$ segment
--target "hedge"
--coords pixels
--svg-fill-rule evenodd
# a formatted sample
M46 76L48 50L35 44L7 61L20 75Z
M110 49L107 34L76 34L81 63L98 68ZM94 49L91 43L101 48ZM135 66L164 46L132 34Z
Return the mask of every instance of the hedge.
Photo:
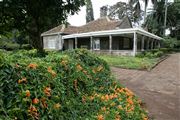
M42 58L37 56L37 50L12 52L4 52L0 51L0 119L15 120L13 119L22 120L31 120L36 119L47 120L51 119L52 120L147 120L147 113L141 108L141 100L135 96L133 92L116 81L111 75L110 69L106 62L100 59L93 54L85 50L78 50L68 51L62 53L54 52L50 52L47 56Z

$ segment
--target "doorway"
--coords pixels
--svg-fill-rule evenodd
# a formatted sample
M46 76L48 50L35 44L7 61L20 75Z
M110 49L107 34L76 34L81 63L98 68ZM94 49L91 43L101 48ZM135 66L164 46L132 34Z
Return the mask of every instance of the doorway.
M74 40L73 39L69 39L68 42L68 49L72 50L73 48L74 50Z

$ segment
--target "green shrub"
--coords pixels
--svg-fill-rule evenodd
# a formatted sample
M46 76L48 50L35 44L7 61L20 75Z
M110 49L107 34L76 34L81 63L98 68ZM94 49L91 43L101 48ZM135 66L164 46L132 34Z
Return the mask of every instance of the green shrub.
M160 57L164 55L164 52L160 51L159 51L155 53L154 54L155 57Z
M168 48L160 48L160 52L161 51L165 53L168 53L169 49L168 51Z
M21 49L27 50L31 50L32 48L33 47L29 44L23 44Z
M170 52L171 51L173 51L169 48L161 48L159 49L154 49L149 51L145 51L141 53L140 52L137 56L136 54L136 57L143 58L147 57L148 58L158 58Z
M85 50L68 51L64 53L50 52L45 58L35 57L37 51L33 50L34 51L28 51L10 52L5 54L1 53L0 56L0 64L1 62L0 71L0 119L14 119L23 120L42 119L46 120L50 119L55 120L104 120L102 119L111 120L117 118L124 120L132 119L135 120L141 120L146 118L146 114L142 108L141 108L139 99L128 89L123 87L111 77L110 70L107 63Z
M13 43L6 43L3 47L2 45L3 49L10 51L13 50L18 50L20 46L19 44Z
M145 57L152 58L154 58L155 57L153 53L151 52L146 52L145 55Z
M168 37L164 39L163 42L163 46L166 48L172 48L170 49L176 48L180 48L180 41L175 38L172 38Z

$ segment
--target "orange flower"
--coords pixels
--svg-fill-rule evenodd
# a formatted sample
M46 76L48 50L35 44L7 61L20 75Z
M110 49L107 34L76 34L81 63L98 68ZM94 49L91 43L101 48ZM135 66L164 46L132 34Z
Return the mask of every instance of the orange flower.
M17 68L21 67L17 64L14 66Z
M34 63L30 63L28 66L28 68L32 69L36 69L38 65Z
M31 112L37 112L37 110L35 106L30 106L28 111Z
M35 98L32 100L33 105L34 104L38 104L39 103L39 99Z
M119 105L117 106L119 110L122 110L123 109L121 105Z
M84 95L82 98L82 102L85 103L86 101L86 97Z
M112 107L116 105L117 104L113 102L109 105Z
M121 120L121 118L118 114L115 119L116 120Z
M133 96L134 95L132 91L127 88L124 88L125 91L127 96Z
M27 80L24 76L24 78L18 80L18 84L25 83L27 82Z
M127 110L127 112L131 112L135 109L134 108L132 105L131 108Z
M31 95L29 90L26 90L26 97L30 97L30 95Z
M85 70L83 70L83 72L86 76L87 75L87 71Z
M92 71L95 75L96 71L94 68Z
M113 99L113 95L109 95L109 99Z
M102 90L105 88L103 87L98 88L101 90Z
M101 64L99 67L98 65L97 72L99 72L103 70L103 66Z
M123 87L121 90L121 88L117 88L116 91L116 92L121 93L125 92L124 91Z
M44 92L48 97L51 96L51 88L49 87L45 87L44 90Z
M48 107L46 106L48 106L46 102L46 98L41 98L41 102L43 107L46 108Z
M122 98L117 99L120 101L122 101Z
M97 118L97 120L104 120L104 119L103 115L98 115Z
M144 117L143 120L148 120L148 118L146 117Z
M114 93L113 98L117 98L118 97L116 93L115 95Z
M101 96L101 101L104 101L105 99L105 97L103 96Z
M30 114L33 118L38 119L39 119L39 116L37 108L33 106L30 106L28 110L29 116Z
M81 71L83 69L80 64L77 64L76 67L78 71Z
M133 105L134 104L131 98L128 98L127 101L130 105Z
M93 96L90 96L90 99L91 101L95 99L94 98Z
M101 110L105 112L106 111L106 107L102 107Z
M108 101L109 99L109 95L105 95L105 100Z
M78 89L78 87L77 84L78 86L78 81L76 80L74 80L74 88L77 93Z
M60 63L61 65L66 66L66 64L69 62L66 60L62 60Z
M54 109L58 109L62 106L58 103L54 105Z
M55 71L53 71L51 67L48 67L48 72L52 74L53 78L54 77L57 75Z

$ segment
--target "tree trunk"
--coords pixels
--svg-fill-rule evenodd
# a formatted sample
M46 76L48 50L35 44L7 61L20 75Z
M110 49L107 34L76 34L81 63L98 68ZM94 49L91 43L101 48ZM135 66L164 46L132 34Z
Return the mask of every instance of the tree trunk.
M146 17L147 13L146 15L147 11L147 8L145 6L144 13L144 25L146 21Z
M32 35L31 38L32 42L32 46L38 50L39 52L43 52L44 50L43 49L43 45L42 40L39 33L35 34L37 35Z
M30 40L33 42L31 42L33 47L39 51L37 52L44 53L43 46L43 42L41 36L40 28L38 23L38 19L34 19L32 22L30 27L27 27L30 29L28 29Z

